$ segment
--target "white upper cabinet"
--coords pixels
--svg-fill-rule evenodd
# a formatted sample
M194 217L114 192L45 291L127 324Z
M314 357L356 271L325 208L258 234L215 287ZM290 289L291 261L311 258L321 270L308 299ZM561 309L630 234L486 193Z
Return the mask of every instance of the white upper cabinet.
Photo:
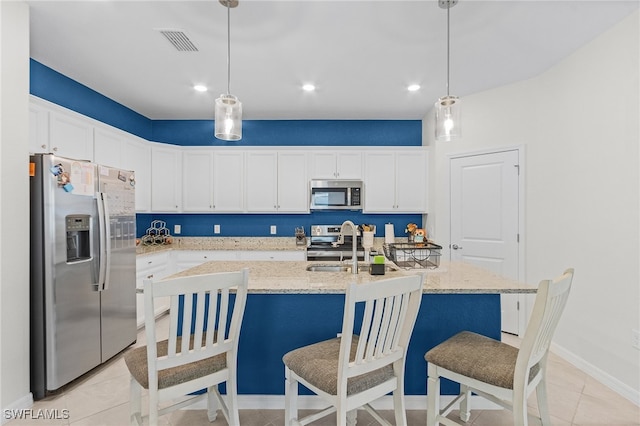
M151 148L148 142L120 130L98 127L94 127L94 162L101 165L134 171L136 193L136 212L147 212L151 210Z
M181 201L182 203L181 191L182 173L181 148L170 145L153 143L151 149L151 210L154 212L177 212L181 211Z
M185 150L182 157L183 165L183 184L182 195L183 211L188 212L213 212L213 152L210 150Z
M29 109L29 148L31 153L50 153L74 159L93 161L100 164L134 171L136 180L136 212L283 213L309 213L309 179L364 179L364 213L425 213L427 209L427 151L423 148L393 148L317 147L311 152L281 147L248 150L229 148L185 147L151 142L31 95Z
M117 168L123 168L123 159L122 146L124 138L124 135L116 131L109 130L95 127L94 130L94 161L99 164Z
M214 212L241 212L245 211L244 200L244 152L232 150L234 151L214 151L213 164L213 208Z
M246 182L246 189L247 211L252 212L308 212L308 205L307 158L306 153L298 151L253 151L247 153Z
M30 102L29 107L29 147L30 153L45 153L49 152L49 111L48 109L33 102Z
M359 151L336 151L327 147L327 151L315 151L311 153L311 163L309 173L309 179L362 179L363 175L362 170L362 153Z
M409 149L400 151L374 151L365 153L365 184L364 213L427 213L427 153L422 149Z
M243 151L220 151L209 149L197 149L185 148L183 152L182 167L183 171L182 192L182 212L244 212L243 171Z
M93 125L90 121L79 114L31 96L29 107L29 149L31 153L50 153L69 158L82 160L93 161Z
M137 212L151 212L151 147L149 143L142 139L129 135L122 140L121 151L121 167L126 170L132 170L135 172L136 186L135 195Z
M48 151L61 156L75 159L93 161L93 127L91 123L76 117L69 113L65 113L57 111L52 111L49 115L49 147Z
M427 213L428 163L427 153L423 150L416 150L407 152L400 151L396 153L396 205L397 209L403 212Z
M282 151L278 153L278 212L304 213L309 212L309 187L307 173L307 153L298 151Z
M277 195L278 189L278 154L274 151L261 151L257 152L248 152L246 159L246 204L248 212L276 212L278 209L278 199Z

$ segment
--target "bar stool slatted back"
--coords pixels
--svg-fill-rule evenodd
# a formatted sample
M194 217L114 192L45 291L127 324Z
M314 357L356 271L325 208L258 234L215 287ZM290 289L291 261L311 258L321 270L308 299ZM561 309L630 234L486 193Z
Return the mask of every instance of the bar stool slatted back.
M404 402L404 379L405 359L409 342L415 324L422 297L423 273L411 276L395 278L364 284L351 284L347 290L341 336L293 350L283 357L285 368L285 425L304 425L337 411L337 424L346 426L348 415L352 425L355 420L356 409L362 406L381 424L390 424L377 414L368 403L393 391L396 425L406 425L406 416ZM324 399L331 407L299 420L297 408L298 382ZM357 304L364 304L363 317L361 322L357 319L356 308Z
M562 275L554 280L544 280L539 285L530 321L519 349L487 337L466 331L457 334L427 352L424 357L428 363L428 395L427 426L434 426L441 423L450 424L458 424L446 417L460 403L460 419L466 423L470 417L470 408L469 399L471 391L513 411L514 425L528 425L527 398L535 388L537 396L539 411L543 425L550 425L545 380L548 353L552 338L567 301L574 273L574 269L567 269ZM443 377L460 383L460 395L441 411L439 406L440 380Z
M131 375L131 424L142 424L141 397L142 388L149 389L149 425L156 425L160 415L192 404L203 398L207 399L208 415L211 422L217 417L217 402L229 425L239 426L236 373L238 340L246 303L248 280L248 268L237 272L219 273L184 277L160 281L144 280L146 346L135 348L125 353L125 361ZM170 297L170 314L168 334L157 339L160 330L156 330L156 321L154 317L156 299ZM157 406L160 402L176 399L204 389L208 391L161 409ZM226 382L226 404L218 391L218 384Z

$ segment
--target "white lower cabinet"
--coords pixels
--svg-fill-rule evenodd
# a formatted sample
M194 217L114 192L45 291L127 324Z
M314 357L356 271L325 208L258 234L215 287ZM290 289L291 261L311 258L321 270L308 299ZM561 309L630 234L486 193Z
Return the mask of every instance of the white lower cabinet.
M139 290L143 288L145 279L154 279L156 280L164 278L173 273L171 257L171 252L166 252L162 253L152 254L137 257L136 264L136 286ZM136 297L137 325L139 328L144 326L145 316L144 293L138 293ZM154 314L156 317L169 310L169 300L168 298L162 302L156 308Z

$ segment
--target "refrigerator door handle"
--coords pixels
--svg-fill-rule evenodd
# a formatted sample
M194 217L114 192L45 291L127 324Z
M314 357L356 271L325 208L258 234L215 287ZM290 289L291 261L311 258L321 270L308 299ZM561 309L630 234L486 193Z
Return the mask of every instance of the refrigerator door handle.
M111 239L110 220L107 198L106 194L102 192L98 192L96 198L98 202L99 234L100 245L99 262L99 270L98 291L103 291L108 289L109 285L109 274L111 259L111 250L110 243Z

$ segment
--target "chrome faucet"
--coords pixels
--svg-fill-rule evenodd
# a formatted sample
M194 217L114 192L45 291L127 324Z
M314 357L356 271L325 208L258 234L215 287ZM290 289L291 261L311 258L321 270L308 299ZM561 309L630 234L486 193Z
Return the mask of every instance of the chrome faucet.
M348 220L343 222L340 228L340 232L338 236L338 244L344 244L344 231L346 226L350 226L352 230L352 261L351 274L358 274L357 244L357 237L358 227L351 221Z

